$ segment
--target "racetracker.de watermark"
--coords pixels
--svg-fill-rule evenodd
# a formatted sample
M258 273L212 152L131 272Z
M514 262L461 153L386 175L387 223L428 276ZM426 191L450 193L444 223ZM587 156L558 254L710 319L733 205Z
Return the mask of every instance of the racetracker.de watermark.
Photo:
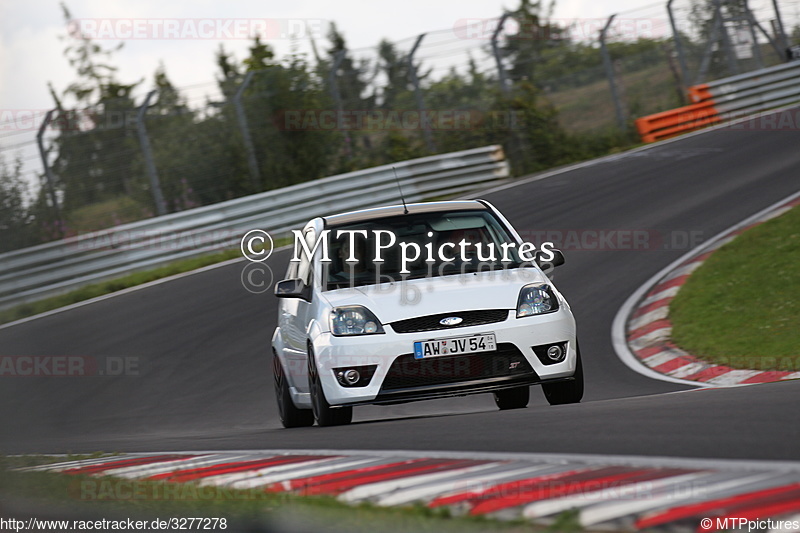
M413 109L381 110L300 109L283 111L277 115L274 122L279 130L286 131L423 131L512 130L521 129L525 123L524 114L516 111L501 110L493 111L485 111L470 109L420 110Z
M205 229L180 231L148 230L116 230L112 229L83 233L71 239L68 245L71 250L79 251L126 250L152 250L165 251L184 250L209 251L226 249L233 242L237 242L240 238L240 233L223 229L210 231Z
M670 230L666 231L651 229L611 228L599 229L542 229L520 230L519 233L522 238L537 245L547 242L562 251L658 251L667 250L678 251L691 250L705 242L705 233L701 230Z
M84 18L71 20L68 25L68 34L75 38L87 38L98 40L248 40L258 36L265 40L312 38L324 39L330 24L329 20L310 18Z
M32 356L21 355L17 356L0 356L0 377L95 377L99 376L112 377L138 377L142 375L143 369L143 358L136 356L108 356L104 357L86 356L68 356L64 355L50 356Z
M531 40L536 41L596 41L600 32L608 22L608 18L549 18L546 23L539 21L529 23L510 17L504 21L502 32L504 38L513 41ZM609 28L609 34L619 40L634 41L641 39L655 39L673 36L668 18L649 17L649 18L616 17ZM490 41L497 30L500 18L465 18L456 20L453 26L453 32L457 38L464 40Z

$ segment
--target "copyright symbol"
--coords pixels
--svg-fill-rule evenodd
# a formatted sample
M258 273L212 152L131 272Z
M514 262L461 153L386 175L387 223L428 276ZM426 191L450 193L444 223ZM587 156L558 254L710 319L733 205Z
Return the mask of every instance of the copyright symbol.
M271 237L266 231L257 229L247 232L243 237L240 244L241 252L245 258L252 262L262 262L269 258L273 250L273 241ZM260 251L254 248L258 246L262 248Z
M705 518L701 520L700 524L701 528L707 530L707 529L711 529L713 525L713 520L709 518Z
M273 282L273 274L271 268L267 265L253 261L252 263L246 264L241 273L241 285L249 292L255 294L261 294L269 290Z

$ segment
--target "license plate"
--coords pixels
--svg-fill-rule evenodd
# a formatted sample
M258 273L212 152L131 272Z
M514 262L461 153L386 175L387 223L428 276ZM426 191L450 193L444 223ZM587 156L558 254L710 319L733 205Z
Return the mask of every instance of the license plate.
M444 339L437 339L425 341L419 341L414 343L414 355L416 359L440 356L465 354L496 350L496 345L495 334L491 333L456 337L452 337Z

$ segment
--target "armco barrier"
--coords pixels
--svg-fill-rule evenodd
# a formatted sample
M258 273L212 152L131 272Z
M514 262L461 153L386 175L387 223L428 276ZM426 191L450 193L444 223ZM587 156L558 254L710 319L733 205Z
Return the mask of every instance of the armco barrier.
M407 202L463 192L511 175L501 146L495 145L480 148L428 157L347 173L203 207L123 225L102 231L70 238L0 255L0 309L73 289L86 284L136 271L155 267L176 260L236 246L246 231L256 228L279 234L299 227L310 218L350 210L400 202L394 167Z
M644 142L651 142L703 127L712 124L748 115L760 111L800 101L800 61L791 62L691 87L688 92L693 104L671 110L642 117L636 120L636 128Z

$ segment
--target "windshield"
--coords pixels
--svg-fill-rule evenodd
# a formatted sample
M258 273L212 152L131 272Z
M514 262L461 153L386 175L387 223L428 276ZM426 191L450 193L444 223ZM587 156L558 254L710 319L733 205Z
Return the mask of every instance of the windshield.
M351 286L368 285L413 278L433 277L502 268L516 268L523 265L515 245L507 246L515 241L493 215L486 211L457 211L453 212L402 215L330 228L330 263L325 264L324 274L328 290ZM395 243L389 246L392 239L388 232L394 237ZM361 233L339 233L354 230Z

